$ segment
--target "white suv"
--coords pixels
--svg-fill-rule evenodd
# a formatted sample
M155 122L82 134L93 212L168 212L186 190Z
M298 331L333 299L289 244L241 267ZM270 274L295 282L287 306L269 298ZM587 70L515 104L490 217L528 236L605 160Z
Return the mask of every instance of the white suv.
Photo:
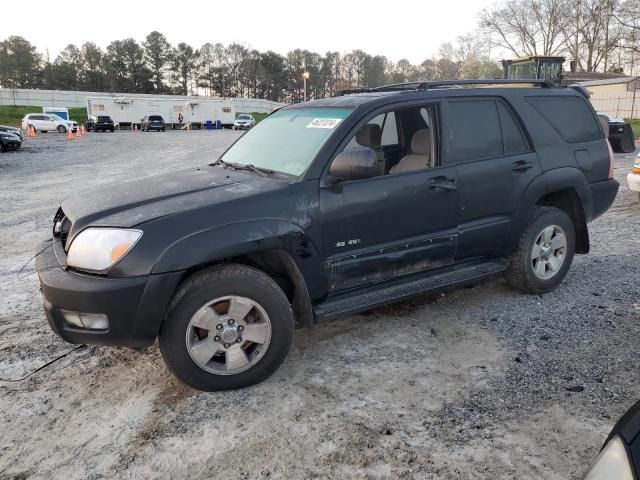
M60 133L66 133L70 128L73 132L77 131L78 125L76 121L66 120L54 114L27 114L22 120L22 128L25 132L31 125L36 131L43 132L56 130Z

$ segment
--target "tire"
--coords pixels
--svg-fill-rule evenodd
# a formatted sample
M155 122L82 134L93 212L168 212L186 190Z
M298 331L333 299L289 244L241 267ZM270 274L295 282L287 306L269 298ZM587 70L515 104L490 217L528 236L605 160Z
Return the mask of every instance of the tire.
M290 303L284 293L273 279L259 270L244 265L230 264L207 269L195 274L181 284L170 303L159 334L160 351L167 367L179 379L193 388L204 391L215 391L241 388L261 382L275 372L289 352L293 335L294 317ZM226 310L233 304L239 306L235 311L248 311L243 314L233 314L229 320ZM250 327L257 343L241 338L243 325L247 325L244 331L248 338ZM202 355L200 350L196 352L197 346L206 342L206 352ZM193 325L206 317L206 328ZM239 368L234 368L233 358L238 361Z
M7 147L4 144L0 143L0 153L3 153L7 151Z
M114 128L111 128L110 131L112 134L114 132Z
M551 207L535 207L530 215L527 225L519 240L517 247L509 257L510 265L504 275L511 286L527 293L544 293L555 289L564 279L571 265L575 251L575 227L570 217L562 210ZM534 257L534 247L539 257ZM562 240L564 236L564 247Z
M57 127L57 131L60 133L66 133L67 131L66 127L62 126L64 125L60 125Z

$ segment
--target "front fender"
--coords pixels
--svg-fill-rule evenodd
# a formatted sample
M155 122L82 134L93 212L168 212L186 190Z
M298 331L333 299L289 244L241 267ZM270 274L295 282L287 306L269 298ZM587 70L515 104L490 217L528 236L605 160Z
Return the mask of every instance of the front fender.
M175 242L162 252L155 265L152 274L186 270L210 264L227 258L250 254L268 250L285 250L296 263L305 280L309 294L313 297L319 292L327 291L321 260L315 247L304 231L299 226L281 219L259 219L239 222L215 227L188 235Z

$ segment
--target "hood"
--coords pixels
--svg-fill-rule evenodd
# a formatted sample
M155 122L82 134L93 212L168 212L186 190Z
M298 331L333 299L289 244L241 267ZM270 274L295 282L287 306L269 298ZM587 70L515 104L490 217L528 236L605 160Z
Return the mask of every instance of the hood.
M238 198L261 194L267 191L285 187L286 183L275 179L262 177L245 171L234 171L220 167L207 167L185 170L112 185L93 191L88 195L68 200L62 204L62 211L73 224L69 233L70 239L87 226L111 226L129 228L160 217L215 204L222 204Z
M0 130L0 135L11 140L21 140L20 136L16 133L9 131L4 131Z

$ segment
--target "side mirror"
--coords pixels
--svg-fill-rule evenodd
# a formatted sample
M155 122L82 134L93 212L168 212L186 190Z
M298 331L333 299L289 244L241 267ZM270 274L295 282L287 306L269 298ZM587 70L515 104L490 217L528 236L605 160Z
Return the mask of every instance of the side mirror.
M342 152L335 157L331 165L329 172L331 176L340 178L344 180L356 180L370 178L376 176L378 171L377 158L376 152L372 149L368 147L354 147Z

